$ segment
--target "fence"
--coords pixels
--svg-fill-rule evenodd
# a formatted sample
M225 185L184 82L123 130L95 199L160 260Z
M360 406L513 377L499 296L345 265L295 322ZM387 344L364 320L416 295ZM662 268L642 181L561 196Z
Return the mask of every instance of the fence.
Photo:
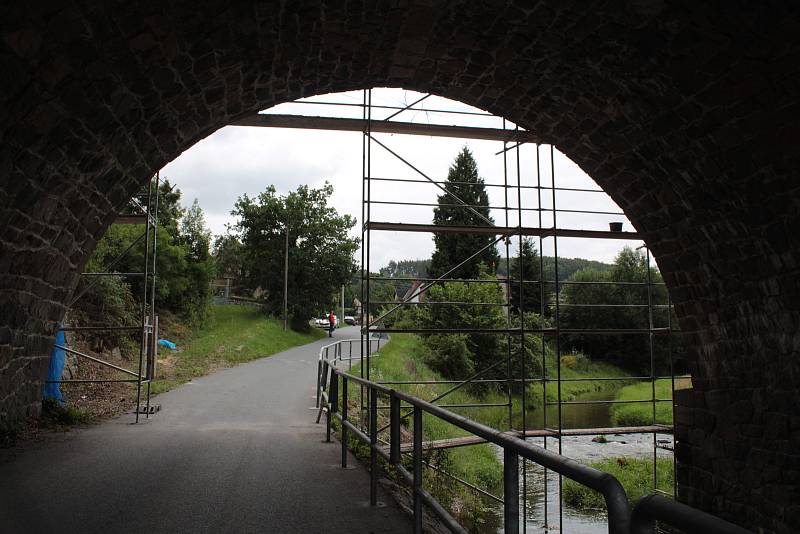
M503 474L504 496L503 502L504 532L516 534L520 531L519 457L526 459L602 494L608 511L608 530L610 534L653 533L657 521L691 534L737 534L749 532L719 518L655 494L641 499L631 511L626 493L619 481L611 475L521 439L515 432L503 432L456 414L432 403L363 378L352 375L336 367L336 363L360 359L352 355L353 344L361 340L343 340L324 347L320 350L318 369L318 423L325 412L327 441L331 440L332 419L337 419L341 424L341 465L347 467L347 446L349 433L370 447L370 504L377 505L378 456L382 456L412 490L414 533L422 533L423 504L427 506L453 532L467 532L453 517L423 486L423 414L427 413L451 424L486 442L495 444L503 450ZM361 428L351 421L349 411L350 383L356 384L368 401L358 418L367 424ZM411 471L405 466L402 458L401 425L410 415L412 420L413 438L411 449ZM388 400L389 426L378 428L378 411L388 407L379 405L379 399ZM389 430L388 448L379 437L379 432ZM349 345L348 357L343 356L344 343ZM405 414L401 413L404 407L411 410Z

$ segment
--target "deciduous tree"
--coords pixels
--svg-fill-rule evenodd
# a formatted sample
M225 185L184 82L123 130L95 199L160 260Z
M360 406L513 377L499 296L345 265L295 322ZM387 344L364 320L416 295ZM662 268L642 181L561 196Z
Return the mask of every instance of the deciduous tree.
M274 186L270 186L255 198L245 195L239 198L232 213L240 219L235 228L244 247L245 270L251 286L263 288L267 311L280 314L283 304L284 266L284 251L286 236L288 231L288 306L294 329L306 329L310 318L319 313L332 301L334 293L349 281L356 268L354 254L358 247L358 239L349 236L348 232L355 224L355 219L349 215L340 215L335 208L327 205L334 188L328 183L318 189L302 186L286 195L278 195Z

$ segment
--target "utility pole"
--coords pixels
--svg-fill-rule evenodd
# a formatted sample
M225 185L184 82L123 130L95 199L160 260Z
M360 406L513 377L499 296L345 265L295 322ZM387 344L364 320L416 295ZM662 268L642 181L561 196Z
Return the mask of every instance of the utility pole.
M344 321L345 313L345 299L344 297L345 287L346 286L342 285L341 290L341 319L342 323Z
M283 328L285 332L288 328L288 262L289 240L289 226L287 221L286 227L285 240L284 283L284 292L283 315Z

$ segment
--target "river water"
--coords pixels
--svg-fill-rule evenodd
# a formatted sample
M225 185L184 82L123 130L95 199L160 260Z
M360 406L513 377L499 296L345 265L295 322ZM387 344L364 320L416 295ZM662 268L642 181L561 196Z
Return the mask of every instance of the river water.
M606 512L587 512L574 509L567 505L564 506L563 516L559 517L559 477L550 470L547 474L547 489L545 493L545 476L543 467L529 462L525 467L526 474L524 486L521 482L520 493L527 495L524 513L527 532L543 532L560 531L579 534L593 534L607 531ZM561 439L561 454L582 462L588 462L610 457L653 457L653 434L636 434L618 435L606 434L607 443L592 442L593 436L566 436ZM668 434L656 434L658 446L655 451L659 457L671 457L671 452L661 447L672 447L672 436ZM557 439L547 438L548 449L558 452L559 448ZM543 438L528 440L543 447L544 443ZM547 505L547 515L545 518L545 501Z
M577 510L565 504L562 515L559 514L560 503L559 492L559 477L551 471L547 473L546 485L544 468L532 463L526 463L524 480L521 484L520 493L527 495L524 513L525 531L534 533L562 531L566 533L589 534L607 532L606 512L589 512ZM564 436L561 441L561 454L582 462L589 462L611 457L652 457L654 450L654 434L605 434L606 444L593 441L596 436ZM609 404L575 404L562 406L562 428L600 428L610 426ZM673 440L671 434L657 434L655 438L658 446L655 450L658 457L670 457ZM582 395L578 400L609 400L615 393L606 390ZM529 428L542 428L543 419L540 411L528 415ZM547 426L555 427L557 423L557 406L548 407ZM559 453L559 440L547 437L547 448ZM544 447L544 438L528 438L531 443ZM502 450L498 448L498 455L502 462ZM497 512L502 514L502 508Z

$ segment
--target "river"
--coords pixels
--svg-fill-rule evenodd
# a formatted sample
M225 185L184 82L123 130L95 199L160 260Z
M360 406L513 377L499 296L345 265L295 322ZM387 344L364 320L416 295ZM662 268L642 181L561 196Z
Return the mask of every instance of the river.
M525 467L525 478L521 481L520 494L527 495L524 513L525 531L530 532L543 532L560 531L579 534L593 534L607 531L606 512L588 512L577 510L565 504L563 514L559 517L559 477L551 471L547 473L547 491L545 492L545 470L536 464L528 463ZM612 457L652 457L654 449L654 434L605 434L606 444L593 441L596 436L564 436L561 441L561 454L582 462L587 462ZM601 428L610 426L610 404L562 404L562 428ZM657 446L655 450L658 456L671 458L672 438L672 434L656 434ZM582 401L613 399L614 391L605 390L585 394L576 399ZM543 421L540 410L528 415L529 428L542 428ZM557 406L549 406L547 420L549 428L557 425ZM557 438L547 438L547 448L558 453L559 445ZM529 438L532 443L543 446L545 438ZM498 447L498 454L502 462L502 450ZM548 514L545 518L545 501Z

